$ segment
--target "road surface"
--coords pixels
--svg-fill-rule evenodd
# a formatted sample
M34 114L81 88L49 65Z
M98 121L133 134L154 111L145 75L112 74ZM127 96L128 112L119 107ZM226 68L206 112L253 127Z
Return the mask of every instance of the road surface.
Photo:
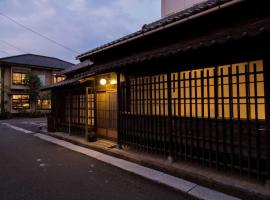
M7 121L0 121L0 200L85 200L107 199L128 200L161 200L188 199L188 197L172 189L145 179L120 169L75 152L66 149L39 139L30 134L26 134L10 128L2 123ZM17 125L32 131L36 129L35 123L26 123L22 120L9 120L9 124Z

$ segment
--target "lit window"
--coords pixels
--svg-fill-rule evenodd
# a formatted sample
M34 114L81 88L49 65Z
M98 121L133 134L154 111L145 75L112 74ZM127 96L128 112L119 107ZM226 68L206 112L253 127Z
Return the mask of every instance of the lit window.
M26 73L20 72L14 72L12 76L12 84L15 85L24 85L26 84L25 79L26 81Z
M51 108L51 100L47 99L42 99L44 100L38 100L38 104L36 105L38 105L38 109L41 110L50 110Z
M53 78L53 83L57 83L65 80L65 76L58 76L54 75Z
M29 109L30 107L29 95L12 95L12 108L15 109Z

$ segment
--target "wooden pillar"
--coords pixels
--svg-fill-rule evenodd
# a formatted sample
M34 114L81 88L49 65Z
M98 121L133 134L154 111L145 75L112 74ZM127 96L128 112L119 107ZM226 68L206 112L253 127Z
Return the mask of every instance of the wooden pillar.
M68 93L69 103L69 122L68 126L69 134L71 134L71 120L73 116L71 115L73 115L72 108L73 103L72 102L73 98L72 100L72 97L70 90Z
M264 63L264 71L265 93L265 108L266 116L265 114L266 120L266 131L268 143L267 148L268 153L267 166L267 184L269 188L270 186L270 58L269 56L265 56Z
M118 135L117 138L118 148L122 149L122 143L121 139L122 139L121 135L121 131L122 131L120 127L120 122L121 124L120 119L121 115L120 113L122 104L121 106L121 85L120 72L117 72L117 131Z
M171 83L171 73L167 73L167 87L168 103L168 120L167 124L168 124L167 132L169 139L169 144L168 148L169 152L168 158L168 162L173 162L173 157L172 153L173 149L172 127L173 126L172 121L172 97L171 88L172 90ZM166 140L165 141L166 143Z
M85 118L85 136L87 139L88 131L88 115L89 111L88 108L89 110L88 105L88 89L90 88L86 87L85 90L86 88L85 95L85 116L84 114Z

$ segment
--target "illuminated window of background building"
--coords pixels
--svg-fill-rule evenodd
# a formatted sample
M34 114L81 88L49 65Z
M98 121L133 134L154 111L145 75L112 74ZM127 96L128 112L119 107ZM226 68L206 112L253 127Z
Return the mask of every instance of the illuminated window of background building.
M37 105L39 110L50 110L51 108L51 100L45 99L41 99L43 100L38 100L38 104Z
M25 85L26 83L25 84L26 77L26 73L22 72L13 72L12 77L12 84L15 85Z
M65 80L65 76L61 76L53 75L53 83L57 83Z
M30 108L30 104L29 95L12 95L12 108L16 110L17 109L28 109Z

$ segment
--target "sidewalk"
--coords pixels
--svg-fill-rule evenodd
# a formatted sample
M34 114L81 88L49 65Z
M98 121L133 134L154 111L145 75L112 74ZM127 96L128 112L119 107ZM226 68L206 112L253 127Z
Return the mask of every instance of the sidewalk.
M84 138L63 133L49 133L45 131L41 132L50 136L70 142L77 145L98 151L102 153L136 163L143 166L148 167L182 178L186 180L191 181L203 186L238 197L242 199L270 199L270 188L249 179L245 179L236 175L232 175L231 173L226 173L198 165L194 163L182 162L178 162L170 163L166 161L164 157L153 154L144 153L125 148L121 149L115 148L117 147L116 143L106 140L100 139L96 142L87 142Z

